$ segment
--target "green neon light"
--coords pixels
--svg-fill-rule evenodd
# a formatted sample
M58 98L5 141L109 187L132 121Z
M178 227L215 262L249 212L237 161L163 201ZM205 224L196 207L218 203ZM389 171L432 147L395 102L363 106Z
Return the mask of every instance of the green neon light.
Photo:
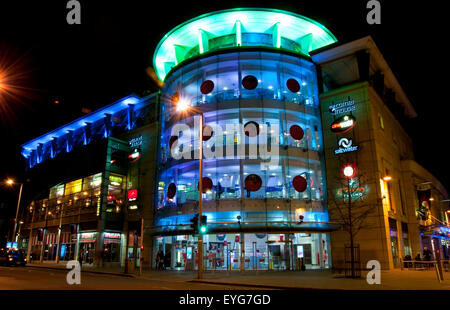
M237 46L241 46L242 45L241 30L241 23L238 19L236 22L236 44Z
M282 48L281 43L283 38L295 42L301 46L301 53L307 55L312 51L336 42L336 38L329 30L319 23L306 17L290 12L281 10L257 8L245 9L238 8L208 13L187 21L171 30L159 43L155 51L153 59L153 65L159 78L163 80L170 70L188 58L208 52L208 40L229 35L236 35L236 46L243 46L242 33L249 34L253 33L258 34L267 33L267 30L272 28L273 46ZM290 51L299 53L296 49Z
M204 51L203 46L202 34L200 29L199 28L198 34L199 46L199 50L200 54L203 54Z

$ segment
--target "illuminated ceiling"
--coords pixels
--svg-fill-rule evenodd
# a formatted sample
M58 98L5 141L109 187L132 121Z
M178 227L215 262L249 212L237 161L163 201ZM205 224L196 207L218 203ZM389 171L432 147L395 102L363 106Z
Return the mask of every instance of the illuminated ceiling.
M172 68L184 61L195 56L209 52L210 44L216 39L220 37L233 36L233 47L245 47L244 34L266 34L271 36L273 48L278 48L301 54L308 55L312 51L336 42L337 40L333 34L321 24L303 16L291 12L273 9L253 8L246 9L238 8L208 13L187 21L171 30L159 43L155 51L153 59L153 65L159 78L163 80ZM219 48L230 48L230 44L226 45ZM295 44L288 44L283 42L292 42ZM295 50L293 46L301 46Z

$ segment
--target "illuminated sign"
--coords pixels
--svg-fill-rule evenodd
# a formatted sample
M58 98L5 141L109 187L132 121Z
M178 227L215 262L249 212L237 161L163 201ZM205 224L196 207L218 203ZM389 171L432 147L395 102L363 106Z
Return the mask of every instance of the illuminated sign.
M129 190L128 193L128 199L129 201L133 201L137 199L138 192L137 194L137 189L131 189L133 190Z
M356 123L356 120L354 116L350 115L346 115L341 117L334 121L331 125L331 131L335 133L344 133L353 128Z
M334 150L335 155L356 151L358 150L358 146L353 146L352 143L353 142L351 138L349 139L345 138L341 138L338 142L339 148Z
M342 102L329 106L329 110L331 114L336 115L337 115L354 111L355 109L355 104L354 100L350 100L350 96L347 101Z
M142 136L138 136L138 137L130 139L129 142L130 147L136 147L142 145L143 141L143 137Z
M113 233L105 232L104 234L104 238L109 239L119 239L121 238L121 234L119 233Z
M303 250L303 246L301 245L297 245L297 258L302 258L304 257Z
M350 196L352 199L356 199L362 197L367 191L367 186L363 185L363 186L352 188L350 188ZM336 193L339 198L348 198L349 190L347 187L341 187L343 188L339 188Z
M12 242L7 242L6 247L7 249L12 248Z

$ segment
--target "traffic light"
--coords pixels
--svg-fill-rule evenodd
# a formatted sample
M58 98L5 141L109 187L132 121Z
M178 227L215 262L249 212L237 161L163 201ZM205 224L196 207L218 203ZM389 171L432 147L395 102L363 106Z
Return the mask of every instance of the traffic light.
M203 234L207 232L207 216L202 216L201 219L200 228L200 232Z
M199 215L197 214L195 214L193 218L190 219L191 224L190 225L193 230L193 233L194 235L198 233L198 219Z
M145 250L144 249L144 245L141 245L140 248L141 251Z

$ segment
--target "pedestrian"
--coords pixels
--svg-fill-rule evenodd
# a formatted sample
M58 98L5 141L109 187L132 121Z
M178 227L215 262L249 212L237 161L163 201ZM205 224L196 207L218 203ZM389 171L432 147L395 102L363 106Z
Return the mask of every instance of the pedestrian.
M78 256L78 260L80 267L81 270L83 259L83 252L81 251Z
M423 252L424 260L426 261L430 261L431 259L432 252L426 247L423 248Z
M162 250L159 250L157 254L157 259L156 257L157 263L157 269L159 270L163 270L164 266L164 255Z

